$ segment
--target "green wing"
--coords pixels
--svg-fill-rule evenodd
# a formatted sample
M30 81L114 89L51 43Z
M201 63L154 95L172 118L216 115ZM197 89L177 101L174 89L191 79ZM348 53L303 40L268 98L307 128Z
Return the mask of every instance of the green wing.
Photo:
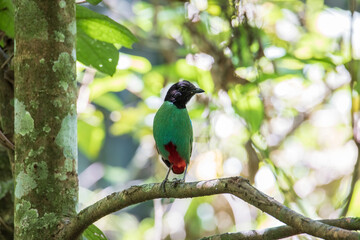
M185 159L186 163L189 163L190 158L192 149L193 136L193 132L191 123L190 118L186 109L179 109L174 105L166 100L156 114L154 119L153 128L153 132L156 143L157 148L159 152L163 158L168 160L169 153L166 151L164 146L171 141L175 145L180 156Z

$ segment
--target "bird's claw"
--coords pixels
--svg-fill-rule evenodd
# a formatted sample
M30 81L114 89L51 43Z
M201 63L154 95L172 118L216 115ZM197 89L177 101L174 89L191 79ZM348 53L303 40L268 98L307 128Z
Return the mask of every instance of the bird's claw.
M186 182L185 181L184 179L178 178L180 179L174 178L173 181L168 181L167 179L163 181L162 182L160 185L160 187L164 193L166 193L166 189L165 186L166 182L168 182L173 183L175 187L179 184L182 183Z
M160 185L160 189L162 189L165 194L166 192L165 184L167 181L167 179L166 179L163 181L162 182Z
M176 179L176 177L173 182L176 188L177 185L185 182L184 179L178 178L180 179Z

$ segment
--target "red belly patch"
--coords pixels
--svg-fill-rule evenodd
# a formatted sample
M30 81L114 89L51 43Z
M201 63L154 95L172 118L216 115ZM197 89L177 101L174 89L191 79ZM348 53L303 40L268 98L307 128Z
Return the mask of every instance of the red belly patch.
M171 142L169 142L169 143L165 145L165 151L166 149L169 153L169 155L168 159L171 164L173 164L172 171L176 174L181 174L183 173L186 166L186 162L185 161L179 154L176 149L178 147Z

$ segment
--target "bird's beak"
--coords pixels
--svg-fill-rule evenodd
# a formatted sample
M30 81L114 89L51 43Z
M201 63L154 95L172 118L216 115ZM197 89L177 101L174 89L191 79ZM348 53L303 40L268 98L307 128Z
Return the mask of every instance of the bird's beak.
M201 93L206 92L204 90L200 88L197 88L194 90L193 91L194 94L199 93Z

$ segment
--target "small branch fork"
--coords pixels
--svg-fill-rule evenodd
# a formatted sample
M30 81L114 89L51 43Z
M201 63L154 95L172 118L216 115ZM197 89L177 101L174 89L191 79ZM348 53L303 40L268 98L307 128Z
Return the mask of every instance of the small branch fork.
M101 218L111 213L132 205L146 201L161 198L190 198L217 194L228 193L233 195L243 200L274 217L287 225L279 228L281 229L285 228L286 233L292 235L302 233L306 233L313 236L325 239L337 239L356 240L360 239L360 233L344 229L360 230L360 219L350 219L330 220L316 221L303 216L288 208L272 198L261 192L251 185L247 179L240 177L233 177L196 182L183 183L181 182L169 182L165 183L167 192L162 191L160 183L145 184L138 186L133 186L120 192L116 192L100 200L94 204L84 209L73 218L64 227L59 233L62 239L76 239L91 224ZM207 238L210 239L223 239L221 236L227 237L232 234L217 235L218 238ZM252 235L265 234L260 231L250 231Z

